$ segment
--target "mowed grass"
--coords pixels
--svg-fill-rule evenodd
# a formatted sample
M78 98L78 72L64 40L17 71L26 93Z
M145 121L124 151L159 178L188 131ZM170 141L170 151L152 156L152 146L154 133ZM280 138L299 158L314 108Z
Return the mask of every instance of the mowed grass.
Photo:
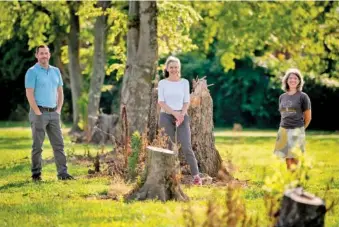
M43 183L32 183L30 179L30 164L31 132L27 124L21 124L0 123L0 226L148 226L186 226L183 217L183 210L188 207L192 208L197 222L201 224L205 218L207 200L212 200L216 203L223 204L225 200L225 188L212 186L194 187L182 187L191 200L189 203L173 202L162 203L153 201L125 203L122 199L118 200L106 200L98 199L100 195L105 195L110 191L122 191L129 186L108 177L87 178L88 166L69 163L69 172L76 177L77 181L57 181L55 164L49 162L43 166ZM236 167L234 176L240 180L248 180L248 186L241 189L248 213L252 215L258 215L262 227L267 225L267 220L263 197L264 193L263 187L265 177L274 175L278 171L277 166L285 164L272 155L276 132L272 130L259 131L259 130L239 132L235 133L229 130L216 130L216 145L223 159L230 158ZM313 164L306 190L320 196L324 195L328 183L333 178L330 190L327 194L327 203L339 197L339 135L331 132L307 132L307 159L311 160ZM84 145L71 143L65 128L65 149L67 153L84 154L86 149ZM339 227L339 209L337 205L332 211L326 214L326 227ZM53 157L53 152L46 137L42 159L46 160ZM95 146L90 146L90 150L94 156L99 148ZM111 147L107 146L105 151L110 151Z

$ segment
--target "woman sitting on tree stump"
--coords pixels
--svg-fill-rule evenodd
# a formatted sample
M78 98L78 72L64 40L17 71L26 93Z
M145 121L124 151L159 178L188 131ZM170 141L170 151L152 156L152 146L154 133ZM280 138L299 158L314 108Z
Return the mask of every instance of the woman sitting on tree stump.
M191 134L189 122L189 118L187 114L190 99L189 82L185 79L181 78L180 70L181 68L180 60L175 57L171 56L166 60L165 67L166 67L164 71L165 79L161 80L158 85L158 103L161 107L159 124L160 128L164 128L166 134L170 137L169 145L169 149L172 149L173 144L176 139L176 133L178 141L181 145L182 150L189 165L193 176L193 184L197 185L201 185L202 181L199 175L199 171L196 158L192 149L191 142Z

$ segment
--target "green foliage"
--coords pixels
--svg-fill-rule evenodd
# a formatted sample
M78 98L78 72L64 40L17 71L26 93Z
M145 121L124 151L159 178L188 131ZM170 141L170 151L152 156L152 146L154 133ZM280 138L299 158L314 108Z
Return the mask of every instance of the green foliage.
M0 47L7 40L11 39L15 35L15 24L19 15L20 14L15 13L16 11L17 13L20 8L20 6L18 2L10 1L12 2L1 2L0 13Z
M119 80L123 75L125 70L125 66L127 58L126 53L126 40L125 40L127 33L127 13L121 8L124 7L124 3L119 3L121 4L116 3L112 8L108 9L109 15L108 19L108 23L110 26L107 38L107 51L108 63L106 67L106 72L109 76L112 72L116 72L115 73L116 80Z
M208 84L213 84L209 89L213 98L214 112L214 120L216 125L233 125L233 123L240 123L249 126L257 125L262 126L274 126L279 123L279 113L277 110L277 103L280 92L280 86L277 85L266 70L260 67L256 67L249 58L240 61L236 61L237 70L231 70L226 73L218 62L220 59L216 56L207 59L201 56L191 55L184 55L181 57L183 65L183 76L191 80L197 76L201 77L206 76Z
M338 98L339 44L337 27L339 3L330 1L282 2L225 2L219 1L201 2L197 1L185 2L161 1L158 4L158 30L159 56L178 53L182 61L183 76L190 79L200 76L207 76L208 84L215 84L209 88L214 102L214 119L217 126L229 126L236 122L249 126L264 127L276 127L279 122L279 113L277 109L277 100L281 92L280 79L287 67L294 66L300 68L304 75L306 82L304 90L311 97L313 118L310 127L336 130L339 126L332 122L338 114L332 107ZM12 1L0 3L0 54L1 58L0 81L4 88L1 95L10 98L3 103L4 109L0 115L2 119L8 119L11 113L28 107L23 88L16 85L23 83L25 71L34 64L33 48L42 42L50 45L52 51L60 45L63 63L68 65L67 35L69 31L69 2L63 1L52 2L46 1ZM95 6L96 1L71 2L80 6L76 13L80 16L80 58L82 74L84 78L83 90L88 92L90 78L92 70L94 41L93 28L96 16L107 14L109 23L106 50L107 59L106 74L111 76L105 78L100 106L106 113L119 112L119 91L126 64L126 40L128 21L128 2L112 2L112 7L104 12ZM64 110L68 112L67 119L71 120L70 94L66 97ZM56 40L62 44L56 45Z
M278 127L280 120L280 114L278 110L278 97L284 92L281 88L281 79L284 74L274 75L266 68L258 66L253 62L253 58L247 58L235 61L236 66L236 70L229 70L226 74L220 63L220 58L214 54L218 45L214 43L205 55L197 51L186 54L178 55L182 62L182 76L192 81L193 78L206 76L208 84L214 84L208 88L213 99L214 119L215 125L220 126L231 126L235 123L240 123L247 127L256 127L267 128ZM331 107L338 97L339 87L336 79L323 76L320 78L313 78L305 73L305 83L303 91L311 97L313 118L310 126L311 128L335 130L339 125L333 121L338 113Z
M301 2L216 2L207 3L201 2L196 2L192 3L194 7L203 17L202 24L197 25L193 32L195 37L203 35L204 39L199 42L207 50L214 41L218 39L217 53L226 71L230 69L235 69L235 65L234 60L243 58L247 56L255 57L256 64L269 68L275 75L289 67L296 66L305 72L312 73L315 75L320 74L329 70L332 75L337 75L336 70L338 66L333 60L338 58L338 49L339 42L338 35L334 28L338 21L339 15L337 12L338 2L317 2L313 1Z
M129 179L134 180L137 176L137 168L140 150L141 150L142 146L141 136L139 132L137 131L135 131L132 136L131 139L131 149L132 151L129 157L128 158L128 173Z
M177 53L186 52L197 48L197 46L193 44L193 40L191 39L190 34L191 28L193 24L198 22L201 18L199 14L190 6L179 2L166 1L162 1L157 3L158 11L158 36L159 54L163 55L171 53Z
M30 49L42 44L49 44L53 42L58 34L55 32L65 32L67 21L67 9L65 1L59 1L52 4L47 2L32 2L12 1L10 2L1 2L0 21L1 19L0 28L0 46L6 40L10 39L15 35L19 36L26 35L28 36L28 45Z

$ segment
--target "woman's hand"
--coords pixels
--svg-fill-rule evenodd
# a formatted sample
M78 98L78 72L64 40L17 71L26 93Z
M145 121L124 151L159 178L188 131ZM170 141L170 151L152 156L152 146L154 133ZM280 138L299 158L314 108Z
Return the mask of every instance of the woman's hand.
M176 125L178 128L179 124L180 126L181 124L184 120L184 115L179 112L174 112L173 115L176 119Z

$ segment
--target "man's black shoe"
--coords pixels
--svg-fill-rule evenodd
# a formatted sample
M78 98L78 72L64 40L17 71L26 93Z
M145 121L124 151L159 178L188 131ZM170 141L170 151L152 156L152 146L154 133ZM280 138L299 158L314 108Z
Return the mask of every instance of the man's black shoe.
M39 174L34 174L32 175L32 179L35 183L36 182L42 181L41 174L42 173L37 173Z
M76 179L72 176L66 173L66 174L59 175L58 178L60 180L72 180Z

